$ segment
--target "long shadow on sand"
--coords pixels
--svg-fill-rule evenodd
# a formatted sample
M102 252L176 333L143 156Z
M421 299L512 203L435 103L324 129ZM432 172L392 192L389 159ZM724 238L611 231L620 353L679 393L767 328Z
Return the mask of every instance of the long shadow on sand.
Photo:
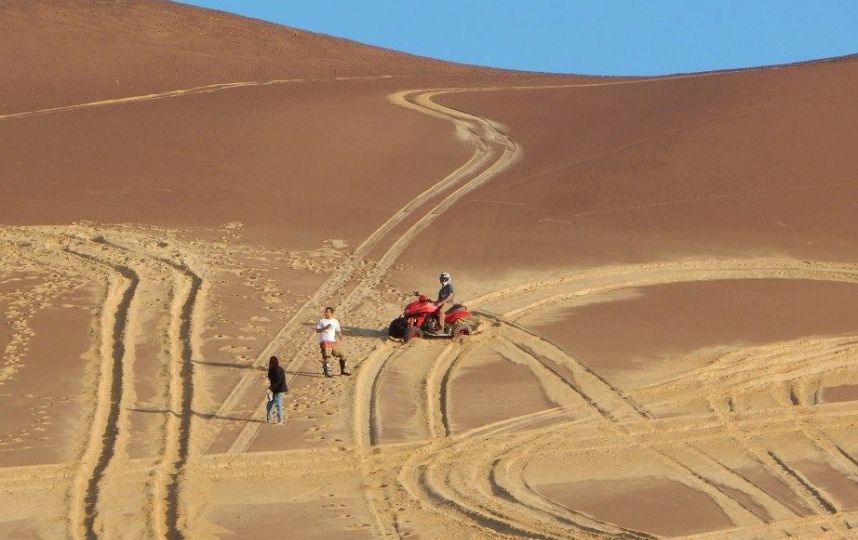
M216 419L236 421L252 423L260 423L264 424L268 422L257 419L236 417L217 415L218 414L200 413L195 411L191 411L191 415L205 419ZM168 414L178 417L180 417L180 415L174 411L167 409L153 409L131 408L127 408L126 410L145 413Z
M387 329L371 329L349 326L343 326L342 328L344 333L348 336L365 337L371 337L384 338L388 337Z
M248 365L239 365L223 362L212 362L192 361L196 364L207 366L247 370L254 370L263 373L267 373L267 367L264 366L256 367ZM313 377L324 377L323 373L319 373L307 371L284 369L284 370L287 375L291 375ZM129 409L133 411L138 409ZM199 415L201 413L194 413Z
M304 376L309 377L324 378L324 375L321 373L313 372L298 370L294 370L284 369L285 373L288 375Z
M194 360L193 363L205 366L218 367L237 369L255 370L257 371L266 372L268 368L262 367L255 367L251 365L240 365L232 363L224 362L198 361Z

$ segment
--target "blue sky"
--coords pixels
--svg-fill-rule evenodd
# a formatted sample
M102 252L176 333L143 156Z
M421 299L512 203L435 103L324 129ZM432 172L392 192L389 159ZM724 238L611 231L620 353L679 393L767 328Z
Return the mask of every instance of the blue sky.
M516 0L191 0L185 2L426 56L479 65L549 72L615 75L649 75L759 66L858 53L858 0Z

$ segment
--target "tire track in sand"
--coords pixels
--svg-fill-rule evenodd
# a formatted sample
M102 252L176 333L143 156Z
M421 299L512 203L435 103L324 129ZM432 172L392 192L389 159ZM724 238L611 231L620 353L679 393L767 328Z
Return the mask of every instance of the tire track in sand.
M146 534L169 538L183 538L184 534L179 525L179 480L189 456L191 408L193 396L192 365L192 326L196 301L204 282L186 263L179 263L147 253L145 248L128 247L106 239L100 233L88 238L94 231L83 235L52 232L52 229L33 231L50 243L67 244L71 241L77 246L95 245L106 252L95 256L66 247L64 252L107 276L109 290L102 314L101 350L105 351L109 338L113 347L110 389L110 409L107 413L105 433L97 462L92 465L92 458L84 457L85 467L79 471L72 495L72 516L80 514L75 508L83 507L83 515L72 519L73 536L91 538L98 535L95 519L99 511L104 511L99 502L107 476L116 476L108 470L121 466L124 473L132 463L125 455L122 463L111 465L117 452L121 452L119 439L128 440L129 435L120 432L130 427L122 422L123 410L130 406L125 398L134 382L124 360L131 342L128 334L132 311L137 292L149 282L161 281L166 271L172 279L169 328L166 337L169 344L169 379L166 383L169 406L162 448L158 453L158 463L153 469L155 480L152 492L147 491L150 508ZM94 455L95 428L84 456ZM107 402L100 392L96 410L99 415ZM121 300L115 290L120 282L126 283ZM104 322L107 313L113 313L113 322ZM141 237L133 236L119 240L139 241ZM107 329L112 326L114 334L107 336ZM116 307L108 308L111 298ZM132 260L139 268L130 267ZM79 522L84 522L82 527L74 526ZM86 463L93 472L87 473Z
M398 482L416 504L439 514L472 530L471 534L487 534L522 536L530 538L565 538L573 534L577 537L608 536L625 537L647 537L637 533L594 520L586 516L569 517L561 524L538 511L540 519L533 521L534 509L518 502L504 500L489 486L488 495L478 492L483 489L481 477L472 467L480 470L482 461L493 462L494 450L507 444L497 439L506 438L514 443L521 442L521 431L531 424L565 416L566 412L563 408L554 408L496 422L456 435L434 441L413 453L399 471Z
M748 527L756 527L752 524L757 518L756 514L740 500L735 499L732 493L728 491L729 485L722 487L719 479L717 483L708 478L713 472L706 473L698 469L698 463L689 464L675 455L675 451L686 448L682 445L676 446L669 436L665 447L655 448L652 443L647 443L642 446L656 453L655 457L667 467L682 475L690 475L694 479L693 483L714 498L722 509L726 506L731 508L730 514L741 520L735 521L739 526L739 530L744 530ZM809 265L805 262L790 261L786 264L771 264L764 267L748 268L747 263L738 265L746 267L743 272L738 268L729 268L730 271L735 270L741 271L741 277L748 277L746 271L751 270L752 277L764 277L795 278L799 276L812 279L832 279L836 281L855 282L854 268L848 267L837 268L836 265ZM462 501L455 501L458 497L455 492L465 490L459 496L473 491L469 483L461 484L455 487L448 484L467 477L471 482L482 477L478 474L470 474L463 472L444 472L447 467L436 464L440 456L436 452L419 467L423 467L423 472L419 473L421 480L415 484L426 483L429 469L434 468L436 477L433 496L438 497L442 491L447 491L446 503L458 506ZM792 491L812 507L827 515L837 511L835 506L822 495L806 478L797 476L794 470L782 460L778 464L775 456L767 455L768 460L755 460L771 473L774 467L767 466L769 459L782 470L775 477L788 476L792 482L787 482ZM640 433L635 434L624 429L616 431L617 446L640 445L635 439L643 436L648 437L660 432L654 425ZM743 477L734 482L743 487L746 494L750 491L759 497L769 498L771 496ZM778 508L781 519L791 511L775 498L770 501L769 506ZM513 314L526 312L532 310L532 303L527 303L525 307L515 306ZM542 305L547 305L561 297L570 295L555 295L555 297L537 301ZM795 412L782 411L791 418L783 418L784 423L795 423ZM466 513L470 514L476 510L473 505L483 506L476 500L467 505ZM838 529L841 524L837 518L826 522ZM789 430L793 432L803 432L802 426L793 425ZM839 368L839 363L835 363L821 368L827 372L831 368ZM641 419L633 423L650 424L650 420ZM751 454L759 459L759 449ZM764 412L760 417L761 422L766 422ZM714 473L718 477L717 469L725 469L719 464ZM493 491L490 490L486 497L491 498ZM721 272L713 272L711 267L708 273L717 274ZM455 467L456 460L448 460ZM722 266L718 271L728 269ZM726 469L730 473L736 474L730 469ZM714 275L703 278L712 279ZM504 296L496 293L492 296ZM713 432L713 438L719 438ZM517 343L517 338L510 340ZM499 526L493 522L489 525ZM526 353L534 351L522 350ZM724 425L722 418L720 424ZM477 494L472 495L480 498Z
M783 482L796 495L811 508L828 513L836 513L836 508L818 490L770 451L756 445L751 445L751 441L743 441L737 429L734 439L765 469ZM773 274L777 277L784 277L784 270L788 273L809 275L814 279L825 279L829 277L824 272L821 276L818 269L814 272L803 263L799 269L797 263L780 265L774 264L769 267L755 268L757 274ZM536 306L544 306L554 302L604 289L590 288L552 296L515 309L510 313L517 315L531 311ZM673 456L662 451L663 458L683 468L713 489L708 491L714 495L713 491L721 491L724 497L716 497L725 502L731 499L730 494L723 491L717 484L713 484L695 470L684 465ZM837 280L854 281L854 270L850 268L841 268L833 273ZM829 444L825 445L818 438L809 436L810 441L837 461L838 457ZM725 425L731 424L729 416L720 415ZM795 419L794 407L784 411ZM800 425L797 431L806 431ZM622 284L623 289L629 284ZM736 388L734 383L730 388ZM762 372L769 373L770 369ZM724 508L723 503L718 504ZM610 286L606 289L614 288Z
M481 457L476 462L484 461L486 451L492 448L480 434L492 438L502 435L516 436L516 432L535 422L543 421L559 413L566 414L566 409L553 409L502 421L458 435L451 435L447 405L451 373L458 360L474 347L472 342L462 347L453 341L441 351L440 358L428 375L424 399L434 399L438 403L428 405L429 433L432 439L400 468L399 483L417 504L441 514L468 528L479 527L484 533L490 531L495 534L524 536L538 538L562 538L574 531L579 535L609 535L621 537L647 537L647 535L610 525L579 514L571 515L569 511L552 513L514 499L505 502L497 500L495 488L490 486L484 491L480 473L461 472L462 465L474 462L473 458L465 458L471 450ZM355 414L355 435L375 420L369 414ZM366 381L358 386L366 393L376 388L372 381L379 375L362 371ZM375 514L392 515L396 523L396 505L386 504L385 512L378 510ZM550 375L559 378L561 383L568 383L559 373L546 369ZM379 370L391 360L389 356L377 365ZM380 497L374 489L370 496L377 501ZM534 358L537 365L545 367L539 360ZM473 487L474 483L480 487L476 491Z
M86 228L69 232L51 227L18 231L13 235L24 248L37 237L45 247L35 257L54 261L60 253L71 263L82 266L87 274L99 276L106 282L106 291L97 329L100 366L93 425L70 489L70 537L93 539L117 524L96 522L99 514L108 516L112 505L105 492L108 481L112 491L120 488L120 475L133 470L139 475L146 468L154 478L154 486L145 492L145 535L179 539L185 536L180 526L180 480L189 456L193 392L192 372L194 308L205 281L184 262L175 262L147 252L147 236L119 234L119 243L105 239L100 230ZM165 423L166 427L154 466L144 464L152 461L147 458L128 460L126 445L131 434L126 411L133 407L133 374L129 364L133 359L135 317L151 283L165 281L165 273L172 279L168 330L164 337L169 346L168 379L164 384L169 405Z
M162 259L164 263L170 266L183 277L184 300L181 304L177 321L171 330L175 333L172 343L178 350L179 368L177 373L175 360L171 375L171 383L179 382L180 391L173 390L174 384L171 384L171 409L179 409L179 421L175 422L171 431L178 431L176 443L169 445L161 464L169 464L169 482L166 486L166 504L163 517L166 522L166 537L172 539L185 537L180 525L180 479L188 462L190 449L192 408L194 391L193 376L193 318L197 300L204 283L201 277L186 265L176 263ZM175 416L170 416L175 421Z
M155 265L168 271L172 279L172 296L170 308L170 322L168 330L169 354L169 379L167 383L169 400L169 411L166 422L166 431L157 466L151 508L151 521L159 536L174 539L186 537L179 522L180 479L188 460L190 445L193 392L193 319L196 302L204 283L203 279L186 264L133 249L98 236L95 242L129 255L145 257Z
M66 247L66 253L110 270L108 294L102 309L101 326L101 353L100 376L95 414L89 442L82 458L80 471L73 485L71 514L73 527L73 536L90 540L98 537L95 521L97 516L99 495L99 484L114 454L114 447L118 435L121 397L123 389L123 360L126 350L126 327L131 304L139 281L138 275L131 268L102 261L92 256Z
M100 508L105 476L118 453L124 453L127 440L128 416L122 413L127 400L124 381L131 373L133 343L128 334L133 304L136 300L140 277L134 268L74 249L89 245L89 241L64 231L58 232L52 227L25 227L1 230L2 237L27 258L46 268L73 269L94 282L104 282L105 288L93 331L97 341L94 349L97 361L95 388L88 434L84 435L79 461L68 465L70 472L68 495L69 509L66 518L69 536L75 538L94 538L98 535L96 519L104 509ZM29 478L29 471L38 471L41 467L16 467L14 476Z
M393 78L391 74L377 76L363 76L324 78L310 78L276 79L265 81L250 81L218 83L194 87L120 98L108 99L91 102L0 115L0 121L26 118L51 114L89 109L115 105L129 104L196 95L216 92L230 89L311 82L350 81L360 81L379 80Z
M731 262L712 265L697 269L698 275L675 276L669 281L696 279L712 279L726 274L733 278L741 277L832 280L837 281L856 282L856 274L854 268L848 265L815 264L787 260L736 264ZM778 460L771 452L748 441L742 442L739 432L735 432L736 439L764 469L778 478L811 508L824 512L833 513L835 506L804 478L800 477L782 460ZM801 400L794 390L794 386L790 385L791 391L790 398L792 405L782 404L783 411L796 422L798 431L806 435L810 443L818 448L832 461L848 472L854 474L855 464L844 457L835 444L828 439L823 432L796 414L796 407ZM843 353L845 349L824 352L822 362L812 362L812 367L806 367L808 358L787 359L789 369L796 369L795 373L783 376L801 377L807 373L830 372L835 369L843 369L848 363L848 358L834 353ZM537 308L579 296L631 285L623 282L622 272L617 272L620 282L605 286L581 285L580 289L531 301L523 307L518 307L509 313L516 317ZM743 366L741 371L759 380L744 384L770 385L773 376L777 377L780 370L762 369L754 362L750 362L742 355ZM741 386L739 380L735 380L735 370L722 370L731 378L730 383L710 379L709 386L729 388L732 392ZM713 364L679 378L696 381L715 366L719 371L723 369L719 364ZM719 415L723 423L731 423L731 415ZM746 267L742 276L732 275L738 267ZM528 287L521 287L514 293L525 294L530 292ZM487 296L487 300L503 296L494 293ZM663 270L677 271L669 266ZM670 384L675 385L678 379L674 378Z

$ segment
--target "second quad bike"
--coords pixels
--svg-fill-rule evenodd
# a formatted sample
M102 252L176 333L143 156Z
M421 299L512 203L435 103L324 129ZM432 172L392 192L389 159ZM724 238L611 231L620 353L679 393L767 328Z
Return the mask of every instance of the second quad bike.
M438 306L426 296L415 291L413 295L417 296L417 300L407 304L402 315L389 324L389 335L398 339L402 339L406 342L413 338L431 337L450 338L474 333L479 324L467 307L460 304L455 304L443 314L446 328L443 330L438 320Z

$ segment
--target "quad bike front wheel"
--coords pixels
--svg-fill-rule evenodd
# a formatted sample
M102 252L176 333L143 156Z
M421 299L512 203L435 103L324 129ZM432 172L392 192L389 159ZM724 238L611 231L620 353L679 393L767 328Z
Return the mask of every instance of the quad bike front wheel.
M414 338L424 338L424 333L422 329L418 327L413 325L409 325L406 330L405 335L403 341L407 343Z
M408 329L409 325L408 320L404 317L399 317L392 321L389 326L388 331L389 336L396 339L404 339Z

